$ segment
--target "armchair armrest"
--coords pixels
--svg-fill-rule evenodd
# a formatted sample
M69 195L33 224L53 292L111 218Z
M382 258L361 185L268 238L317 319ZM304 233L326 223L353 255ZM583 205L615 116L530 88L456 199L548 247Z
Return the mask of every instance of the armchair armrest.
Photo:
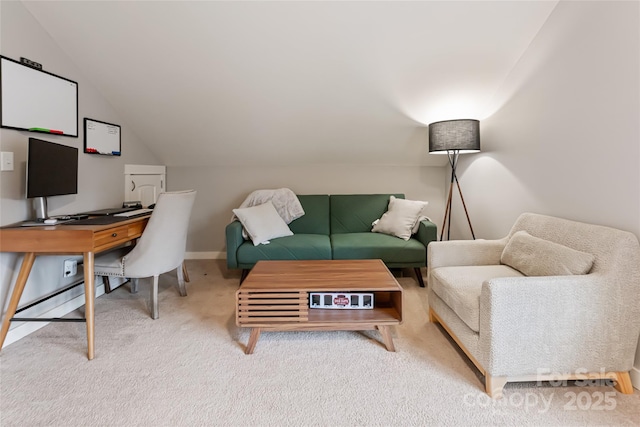
M427 264L429 268L449 266L492 265L500 264L501 255L507 242L507 238L496 240L460 240L433 242L427 247Z
M225 230L226 236L226 240L227 264L228 268L233 269L238 268L237 253L239 247L244 241L242 234L242 224L236 220L227 225Z
M622 288L611 277L600 274L585 275L495 278L483 283L480 298L480 345L481 359L490 363L486 368L491 375L501 376L550 373L574 373L577 368L586 372L613 371L628 371L632 367L640 329L638 321L638 299L636 295L625 295Z

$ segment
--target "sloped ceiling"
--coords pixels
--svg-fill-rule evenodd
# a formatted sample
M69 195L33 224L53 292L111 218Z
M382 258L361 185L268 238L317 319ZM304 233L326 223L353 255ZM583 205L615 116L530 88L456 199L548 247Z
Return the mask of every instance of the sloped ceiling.
M26 8L129 124L132 129L168 166L317 164L322 163L443 165L442 156L427 155L427 124L438 120L458 118L483 118L485 107L556 5L556 1L341 2L85 1L24 1Z

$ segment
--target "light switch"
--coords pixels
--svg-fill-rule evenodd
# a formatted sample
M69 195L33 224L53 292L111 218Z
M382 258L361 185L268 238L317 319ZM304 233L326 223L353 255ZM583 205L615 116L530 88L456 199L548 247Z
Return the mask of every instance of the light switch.
M1 152L0 159L0 170L3 171L13 171L14 169L14 153L12 152Z

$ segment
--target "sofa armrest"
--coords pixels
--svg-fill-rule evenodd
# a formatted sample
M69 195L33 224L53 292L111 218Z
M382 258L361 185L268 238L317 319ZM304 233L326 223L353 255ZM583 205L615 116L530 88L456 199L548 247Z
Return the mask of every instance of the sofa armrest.
M494 278L483 283L480 298L480 358L488 363L485 367L491 375L503 376L528 374L559 373L573 373L580 368L583 372L616 371L627 371L632 368L640 329L638 318L638 298L634 295L626 295L612 277L599 274L588 275Z
M431 242L437 240L437 226L432 222L428 220L421 221L417 232L412 236L422 243L425 247Z
M430 268L449 266L492 265L499 265L502 252L507 242L506 238L497 240L459 240L432 242L427 248L427 266Z
M239 247L244 241L242 234L242 224L238 221L234 221L227 225L225 230L226 236L226 242L227 264L228 268L233 269L238 268L237 253Z

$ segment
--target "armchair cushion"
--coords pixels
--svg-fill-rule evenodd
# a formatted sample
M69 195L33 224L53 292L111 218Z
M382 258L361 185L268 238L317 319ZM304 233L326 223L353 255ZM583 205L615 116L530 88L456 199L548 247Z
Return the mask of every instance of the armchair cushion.
M521 273L507 265L484 265L480 266L465 266L441 267L433 270L429 282L433 292L443 300L469 328L479 333L480 313L480 296L482 288L484 282L495 277L523 277ZM454 282L456 286L449 285Z
M539 238L531 235L525 231L521 230L513 234L506 245L501 257L501 263L509 266L528 276L550 276L584 274L588 273L591 269L595 258L593 254L576 250L563 245Z

